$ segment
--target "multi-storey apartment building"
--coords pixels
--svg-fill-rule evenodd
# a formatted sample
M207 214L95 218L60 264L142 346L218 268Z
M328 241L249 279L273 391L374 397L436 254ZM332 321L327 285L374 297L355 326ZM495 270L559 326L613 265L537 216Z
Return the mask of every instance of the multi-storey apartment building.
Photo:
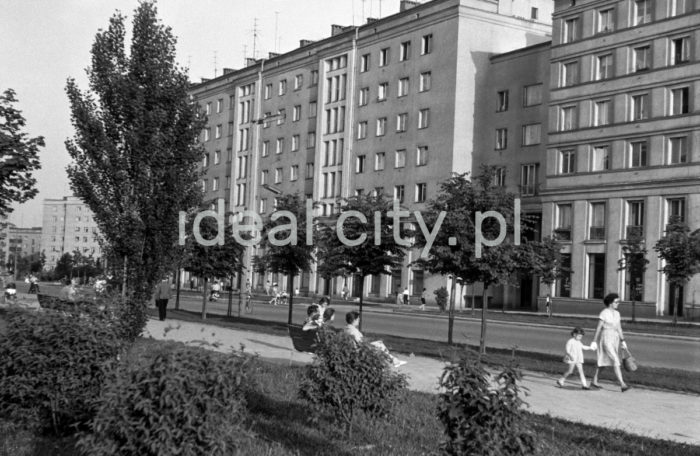
M238 212L247 209L270 215L279 194L297 192L320 203L318 215L333 213L337 198L364 192L382 192L399 200L407 209L418 210L436 194L439 183L453 173L473 170L473 152L488 142L477 133L485 90L490 86L490 56L550 40L552 2L536 1L493 2L481 0L436 0L420 4L402 0L400 13L355 27L333 26L330 38L315 42L303 41L298 49L252 62L242 70L226 70L222 76L194 86L190 94L203 106L209 120L202 137L208 155L204 164L207 172L202 182L206 200L224 197L227 209ZM444 284L444 280L407 266L415 258L411 255L402 269L366 281L366 290L353 289L353 295L363 293L384 297L405 286L418 293L425 286L430 291ZM338 291L342 283L326 284L313 273L303 275L295 286L314 292ZM270 277L256 276L253 283L261 285Z
M559 282L554 293L562 309L573 306L598 310L600 300L608 291L616 291L627 300L643 300L642 311L650 315L673 313L674 291L659 271L662 266L652 247L663 234L670 215L680 215L693 230L700 227L700 145L700 3L694 0L555 0L549 86L550 92L545 187L542 192L544 234L553 233L564 243L564 251L574 273L570 278ZM635 233L645 237L650 263L643 277L627 277L618 267L622 244ZM684 302L697 301L700 281L696 278L678 294Z
M17 227L10 223L7 230L6 249L2 251L5 265L10 265L22 258L27 257L32 257L33 261L38 260L41 249L41 243L42 227L25 228ZM13 269L12 265L9 269Z
M67 196L60 199L45 199L43 203L43 216L41 238L41 249L46 257L45 270L53 269L61 256L65 253L72 253L77 250L84 256L91 256L97 260L102 256L99 241L99 231L93 215L89 208L79 197Z

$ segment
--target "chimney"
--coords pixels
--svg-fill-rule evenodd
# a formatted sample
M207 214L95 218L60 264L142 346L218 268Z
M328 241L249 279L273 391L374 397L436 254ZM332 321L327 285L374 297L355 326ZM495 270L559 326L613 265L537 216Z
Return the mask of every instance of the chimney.
M416 1L406 0L401 0L400 5L400 12L402 12L409 9L414 7L420 5L420 3Z
M223 74L226 74L231 73L236 71L235 69L227 68L223 68Z
M331 36L334 36L341 33L345 31L346 27L341 25L333 24L331 27Z
M281 54L273 52L269 52L268 54L268 58L271 59L279 56Z
M256 59L254 58L249 57L247 58L246 59L246 67L252 66L256 64Z
M375 22L379 20L378 18L372 18L368 17L366 20L366 23L369 24Z
M201 78L201 83L204 83L209 81L211 79L209 78Z
M300 41L300 47L303 47L311 44L315 42L312 40L303 39L301 40Z

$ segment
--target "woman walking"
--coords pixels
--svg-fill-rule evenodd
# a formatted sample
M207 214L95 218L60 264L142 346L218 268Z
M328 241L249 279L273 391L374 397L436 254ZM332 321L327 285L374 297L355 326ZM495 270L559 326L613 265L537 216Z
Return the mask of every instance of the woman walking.
M592 388L600 389L598 382L599 371L608 366L612 366L618 381L621 387L621 391L624 392L630 388L624 381L621 373L619 352L620 346L624 349L627 349L620 323L620 314L617 309L620 302L619 295L615 293L611 293L604 297L604 303L606 307L599 315L599 320L593 340L592 348L597 349L597 367L591 385Z

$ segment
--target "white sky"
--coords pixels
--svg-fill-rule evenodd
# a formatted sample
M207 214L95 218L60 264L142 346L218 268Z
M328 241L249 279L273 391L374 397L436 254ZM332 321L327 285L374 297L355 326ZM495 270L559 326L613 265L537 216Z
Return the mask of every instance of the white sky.
M26 131L32 136L45 136L46 146L41 152L42 169L36 173L39 193L33 200L16 206L9 220L20 227L41 226L42 200L71 194L65 169L70 160L64 145L65 140L73 135L65 86L68 77L76 78L81 89L87 89L85 69L90 64L90 50L97 30L108 26L109 19L117 9L127 16L129 26L138 0L0 0L0 91L13 87L19 101L17 105L27 121ZM177 49L179 63L190 68L189 74L193 81L214 76L214 52L219 76L223 67L242 68L245 56L252 57L254 19L257 18L258 37L256 49L259 58L271 51L286 52L298 47L300 39L318 40L330 36L331 24L360 25L365 17L381 17L398 12L400 0L160 0L157 5L160 19L171 28L178 40Z

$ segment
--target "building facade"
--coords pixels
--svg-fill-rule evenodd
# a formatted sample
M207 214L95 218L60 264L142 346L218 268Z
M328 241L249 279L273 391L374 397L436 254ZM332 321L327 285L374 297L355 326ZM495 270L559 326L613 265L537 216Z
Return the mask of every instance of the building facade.
M57 262L63 254L78 251L84 256L91 256L97 261L101 256L101 250L99 242L99 231L93 215L90 209L79 197L67 196L60 199L45 199L43 203L43 216L41 234L41 249L46 256L45 270L50 270L54 268Z

